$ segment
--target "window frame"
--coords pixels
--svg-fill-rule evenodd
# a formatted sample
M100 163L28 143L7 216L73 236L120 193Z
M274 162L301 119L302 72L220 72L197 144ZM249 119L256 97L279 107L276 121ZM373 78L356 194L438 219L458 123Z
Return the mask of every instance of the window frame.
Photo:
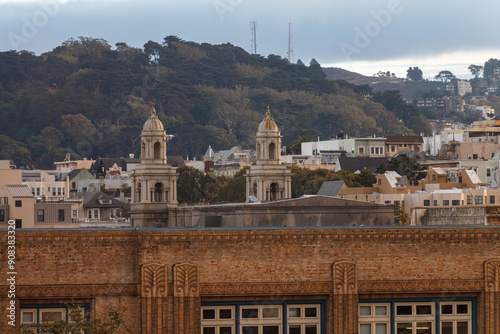
M65 220L65 210L63 209L58 209L58 222L64 222Z
M242 327L246 324L251 324L252 320L259 328L258 333L262 333L262 327L267 324L272 326L275 322L279 327L279 333L283 334L290 324L295 325L301 325L303 330L308 325L315 325L317 329L317 334L326 334L326 299L315 300L268 300L246 301L239 301L201 302L201 310L209 308L213 309L217 307L226 308L234 306L235 310L234 314L235 324L234 334L242 334ZM267 307L278 307L279 318L270 318L262 323L262 318L251 318L246 320L241 318L241 309L258 308L259 310L258 316L261 317L262 313L262 309ZM301 322L301 319L292 320L292 323L288 322L288 315L289 306L295 307L302 306L302 311L309 307L316 307L316 318L308 318ZM200 326L202 331L204 327L210 327L201 318Z
M45 214L44 209L37 209L37 222L44 222L45 220Z
M38 333L40 328L43 324L42 317L42 312L57 312L62 311L63 313L62 319L66 321L70 321L69 306L71 303L61 304L63 303L52 304L21 304L19 307L20 311L19 326L25 326L34 333ZM86 303L73 303L73 305L76 305L82 308L85 315L90 314L90 304ZM23 322L23 314L27 312L33 313L33 322Z
M397 298L359 299L359 307L364 306L378 304L389 304L390 324L388 331L390 333L397 333L397 323L412 322L413 329L411 333L417 333L416 327L416 323L429 322L430 318L433 317L431 333L435 334L439 332L442 327L442 322L449 322L454 321L453 324L454 333L456 333L456 322L468 321L468 334L478 334L478 329L477 308L478 302L476 297L455 297L449 296L447 297L431 297L427 298L423 297L415 298ZM468 313L462 315L450 314L452 315L441 314L441 306L452 304L458 305L463 304L468 304ZM433 305L432 315L416 315L416 305L426 305L428 304ZM412 309L412 315L397 315L396 305L414 305ZM360 329L359 324L371 318L364 316L358 316L358 328Z

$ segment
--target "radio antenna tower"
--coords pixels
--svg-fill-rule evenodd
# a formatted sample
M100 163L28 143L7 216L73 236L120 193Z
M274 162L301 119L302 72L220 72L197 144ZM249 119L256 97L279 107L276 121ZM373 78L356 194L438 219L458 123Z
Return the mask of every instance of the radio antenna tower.
M293 63L293 56L292 39L292 23L289 23L288 32L288 48L287 57L289 62L292 63Z
M256 31L256 21L252 21L250 24L251 28L251 42L250 53L253 54L257 54L257 50Z

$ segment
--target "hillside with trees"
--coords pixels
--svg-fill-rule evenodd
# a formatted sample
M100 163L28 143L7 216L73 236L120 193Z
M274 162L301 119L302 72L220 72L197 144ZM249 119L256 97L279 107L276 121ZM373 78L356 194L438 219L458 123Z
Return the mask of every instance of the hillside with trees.
M62 160L67 152L72 153L72 158L122 156L139 152L139 135L153 105L169 133L175 136L169 144L169 154L200 157L210 144L215 150L227 149L232 146L253 147L256 129L268 105L282 132L284 145L288 145L300 136L328 138L342 132L351 136L394 135L421 132L421 124L412 131L414 120L420 117L419 111L406 109L402 112L384 105L387 99L371 100L372 91L367 85L359 86L340 80L328 80L319 64L302 65L290 64L287 60L275 55L265 57L248 53L241 48L228 44L216 45L187 42L173 36L166 36L162 44L149 40L141 50L120 42L113 47L101 39L81 37L68 40L53 50L39 56L27 51L0 52L0 159L13 159L17 166L34 166L38 168L51 168L53 161ZM391 101L390 105L400 105L398 101Z

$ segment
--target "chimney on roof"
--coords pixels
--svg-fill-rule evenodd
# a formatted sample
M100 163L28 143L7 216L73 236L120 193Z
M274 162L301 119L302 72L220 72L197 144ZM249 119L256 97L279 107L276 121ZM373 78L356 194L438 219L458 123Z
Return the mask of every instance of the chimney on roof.
M130 155L129 153L129 158L133 159L135 155L132 153Z

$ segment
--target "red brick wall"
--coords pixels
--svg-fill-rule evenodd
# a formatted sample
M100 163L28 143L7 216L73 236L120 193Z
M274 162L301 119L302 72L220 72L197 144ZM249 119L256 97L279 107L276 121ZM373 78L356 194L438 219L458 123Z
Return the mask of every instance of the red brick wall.
M332 265L343 260L353 261L357 269L355 278L359 286L354 298L366 296L452 296L462 294L481 297L485 294L485 261L500 257L500 228L493 227L477 228L356 228L217 230L166 230L46 231L17 231L17 237L24 242L18 252L24 257L17 265L19 296L42 301L48 297L69 298L74 295L93 299L93 311L100 317L110 305L126 307L129 324L139 333L141 326L141 272L141 265L154 262L165 266L168 291L163 303L164 327L170 333L176 333L175 314L173 265L187 261L197 267L197 290L190 300L195 304L182 306L196 310L200 300L222 300L234 298L267 298L269 289L275 289L274 297L293 298L298 294L320 296L332 303L333 278ZM480 334L485 333L484 312L492 306L482 302L478 304ZM249 288L217 297L218 288L226 290L228 286ZM39 285L58 286L58 291L43 289L33 292L30 287ZM5 286L1 286L0 307L5 310ZM327 318L330 330L335 316L329 310ZM306 290L293 284L311 284ZM354 327L342 331L335 329L334 333L346 333ZM384 286L389 281L395 284L391 287ZM278 287L269 284L284 283ZM412 287L407 282L416 282ZM328 304L328 310L335 308Z

